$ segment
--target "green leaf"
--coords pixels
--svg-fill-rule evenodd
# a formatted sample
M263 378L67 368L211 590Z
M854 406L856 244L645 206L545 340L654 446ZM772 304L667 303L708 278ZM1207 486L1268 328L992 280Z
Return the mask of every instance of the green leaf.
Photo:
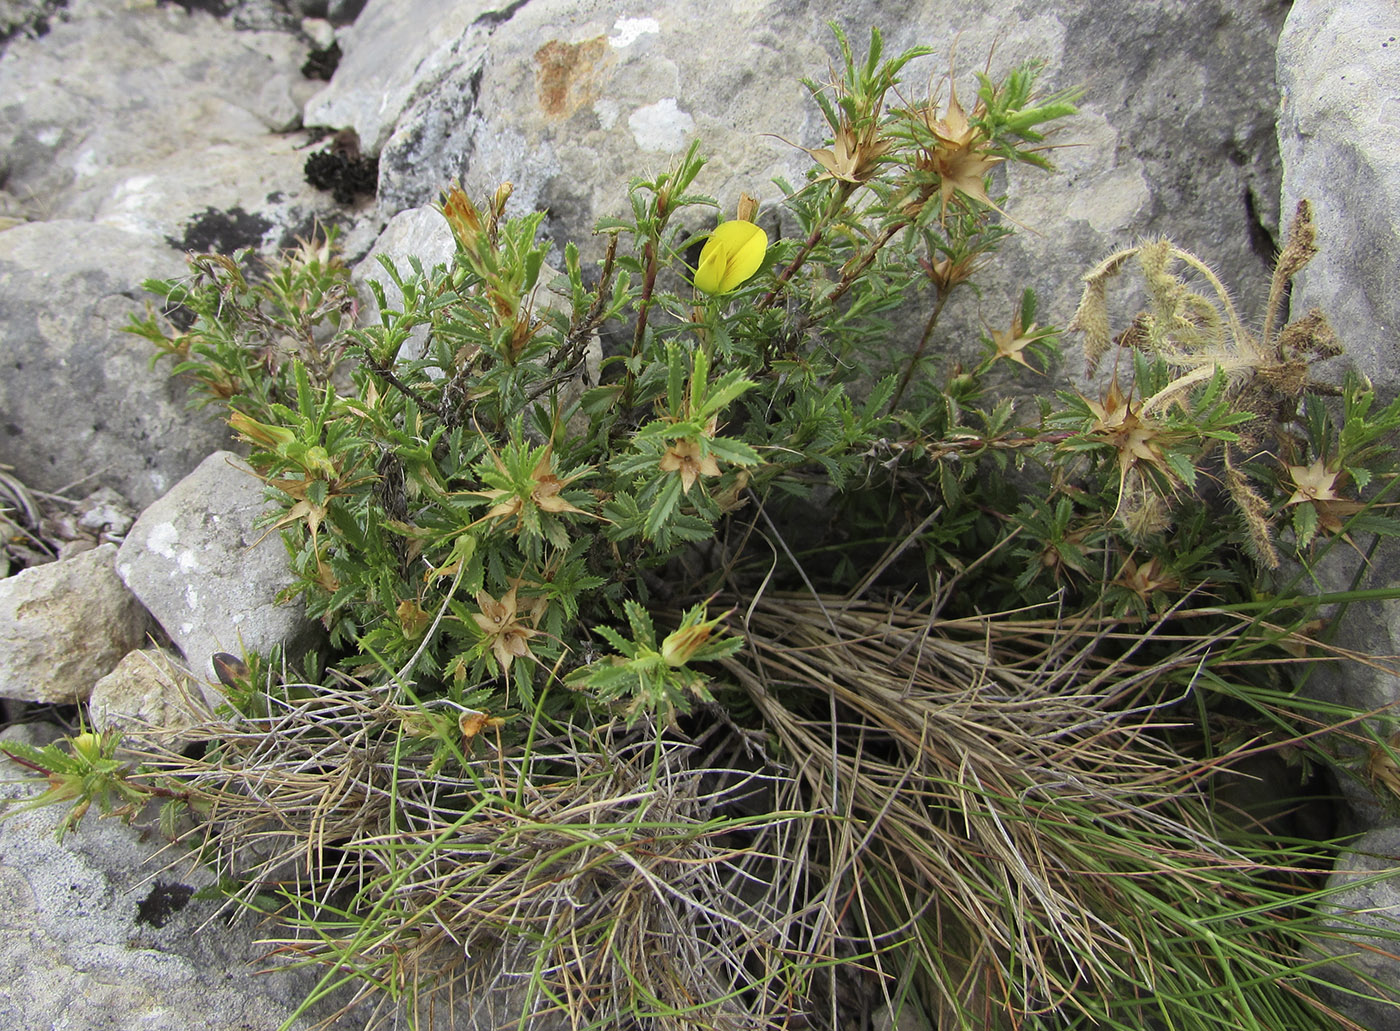
M682 487L680 475L666 473L665 482L646 514L644 534L649 540L658 538L682 496Z
M729 438L718 437L714 438L705 438L705 447L719 459L738 465L754 465L760 463L760 458L757 452L749 445L741 441Z

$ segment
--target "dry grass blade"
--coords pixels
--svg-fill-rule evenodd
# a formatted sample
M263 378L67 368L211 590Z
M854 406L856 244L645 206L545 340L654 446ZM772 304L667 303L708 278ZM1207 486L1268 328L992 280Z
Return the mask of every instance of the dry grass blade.
M803 814L776 805L792 793L791 783L747 759L731 739L683 743L654 733L584 738L571 731L519 753L469 758L458 770L437 769L402 731L420 712L354 688L336 690L300 685L265 716L201 728L219 742L217 759L190 760L153 746L142 758L155 776L183 781L208 815L189 835L223 874L243 884L242 901L263 911L271 908L290 931L267 941L282 957L338 969L354 969L368 991L379 989L414 1006L422 1026L470 1028L482 1020L539 1027L778 1028L792 1020L796 995L784 980L818 943L792 893L806 881Z
M727 662L727 670L749 693L816 808L854 822L860 831L825 859L845 895L833 909L833 935L876 954L895 943L918 942L935 925L938 941L919 945L941 1027L986 1026L1117 990L1123 983L1150 984L1157 958L1118 882L1125 877L1200 878L1251 865L1194 818L1191 804L1208 770L1174 751L1160 732L1214 641L1102 623L998 617L941 621L927 615L941 605L913 606L773 593L748 604L748 654ZM883 970L892 984L908 973L897 968ZM1152 658L1137 657L1150 640Z

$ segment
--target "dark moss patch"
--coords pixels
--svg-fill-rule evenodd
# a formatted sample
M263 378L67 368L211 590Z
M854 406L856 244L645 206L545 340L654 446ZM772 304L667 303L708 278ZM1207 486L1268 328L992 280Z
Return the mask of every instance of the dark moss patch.
M26 10L19 4L9 11L0 12L0 52L7 43L16 37L41 38L49 34L53 17L63 11L67 6L67 0L42 0L37 4L33 5Z
M248 213L239 206L224 212L210 207L186 224L182 239L166 238L171 245L184 250L202 253L230 253L242 247L259 247L265 234L273 227L273 223L257 215Z
M157 881L147 896L137 905L137 922L146 924L154 928L161 928L177 913L187 905L194 893L194 889L184 884Z
M301 69L302 75L309 79L329 81L337 67L342 55L338 42L333 41L327 48L311 50Z
M378 186L378 159L360 154L358 137L353 130L346 129L334 134L327 148L309 156L304 166L305 180L314 187L331 192L338 203L350 205L361 195L374 195Z
M348 220L336 217L332 214L329 218L323 213L312 213L301 217L283 231L277 243L277 250L283 251L295 248L302 241L323 240L328 230L333 229L343 233L348 227Z

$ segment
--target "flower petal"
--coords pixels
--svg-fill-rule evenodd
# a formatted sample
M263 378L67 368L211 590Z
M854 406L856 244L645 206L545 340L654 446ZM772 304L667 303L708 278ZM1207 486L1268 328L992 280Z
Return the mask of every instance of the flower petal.
M754 275L762 263L767 247L767 234L754 223L736 219L722 224L715 229L702 250L694 281L697 289L705 293L716 295L731 291Z

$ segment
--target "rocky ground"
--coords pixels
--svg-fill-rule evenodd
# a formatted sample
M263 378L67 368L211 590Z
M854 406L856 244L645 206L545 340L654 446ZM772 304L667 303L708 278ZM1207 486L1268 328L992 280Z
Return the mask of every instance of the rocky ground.
M1011 216L1030 227L986 278L982 303L1002 303L1033 286L1048 322L1067 324L1079 294L1079 276L1110 249L1163 233L1212 260L1248 311L1258 312L1281 214L1306 196L1316 208L1322 253L1298 282L1295 307L1323 306L1355 362L1388 395L1400 389L1394 271L1400 264L1400 14L1388 0L1205 0L1201 3L943 0L649 6L536 0L496 5L455 0L263 0L161 4L112 0L2 0L0 23L0 494L15 529L0 575L0 693L12 718L65 717L84 701L98 720L156 722L174 732L202 696L214 651L263 648L310 631L296 612L273 602L282 580L276 539L253 547L262 487L240 465L220 422L187 408L183 389L150 366L147 343L121 330L148 302L141 280L182 275L187 250L278 249L331 224L364 277L380 275L373 255L448 257L451 241L430 205L454 177L474 196L513 181L512 211L548 208L547 233L593 252L592 224L621 206L627 176L661 166L698 134L711 158L704 189L730 208L744 189L763 198L773 176L799 180L805 157L786 140L814 147L822 128L798 78L823 73L832 41L824 19L839 16L854 38L879 25L890 53L923 42L969 76L992 51L992 70L1042 56L1049 88L1083 85L1082 111L1062 133L1058 176L1018 173ZM138 828L91 821L59 847L52 841L54 814L40 810L0 824L0 883L9 932L0 947L0 1027L270 1029L289 1017L305 983L289 975L250 976L251 931L231 928L192 892L204 883ZM1340 643L1373 653L1400 654L1400 609L1377 607L1348 620ZM1352 671L1317 685L1322 694L1371 707L1400 700L1394 678ZM1391 853L1397 830L1374 800L1356 797L1364 852ZM1371 883L1358 901L1393 923L1400 894ZM981 316L975 299L949 314L975 339ZM1382 554L1367 574L1375 585L1395 583L1395 557ZM1356 1007L1356 1020L1374 1028L1394 1026L1394 1013ZM1335 873L1340 886L1371 861L1359 859ZM53 732L32 723L5 732L33 737Z

